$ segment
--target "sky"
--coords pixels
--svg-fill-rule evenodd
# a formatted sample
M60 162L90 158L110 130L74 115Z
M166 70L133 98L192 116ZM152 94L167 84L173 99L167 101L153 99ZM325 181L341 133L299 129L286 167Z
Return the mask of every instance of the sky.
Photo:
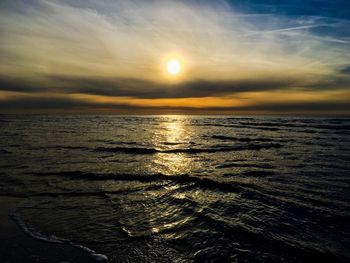
M189 0L74 0L1 0L0 8L0 113L94 113L127 114L255 114L350 115L350 0L233 0L229 1ZM167 73L167 63L171 60L176 60L182 70L176 75Z

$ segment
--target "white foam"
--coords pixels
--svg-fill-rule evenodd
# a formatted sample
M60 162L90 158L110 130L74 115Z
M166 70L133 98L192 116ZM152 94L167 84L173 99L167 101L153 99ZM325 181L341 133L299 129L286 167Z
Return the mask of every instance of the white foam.
M105 255L96 253L96 251L82 245L73 243L70 240L61 238L54 235L45 235L38 231L37 231L31 226L22 219L17 212L14 209L10 211L9 215L21 229L24 233L37 240L50 243L62 244L66 244L72 246L81 250L90 255L96 262L103 263L108 262L108 257Z
M37 240L46 242L51 243L53 243L62 244L67 242L67 240L59 238L53 235L47 236L39 232L34 230L31 226L22 220L19 215L15 210L11 210L9 215L16 223L22 230L25 233L31 237Z
M108 257L106 255L100 254L91 254L92 258L93 256L94 258L97 262L102 262L100 263L108 262Z

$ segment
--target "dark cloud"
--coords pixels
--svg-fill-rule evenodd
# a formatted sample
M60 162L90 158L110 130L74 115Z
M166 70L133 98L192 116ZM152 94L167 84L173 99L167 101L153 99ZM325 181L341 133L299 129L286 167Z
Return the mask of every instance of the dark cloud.
M55 109L74 108L72 109L79 108L84 108L94 106L95 104L90 103L79 100L67 98L53 97L13 97L4 101L0 101L0 109L21 109L19 110L28 109Z
M322 91L329 90L329 91L333 90L337 90L350 89L350 74L348 77L345 72L343 74L339 74L331 76L327 76L329 77L318 81L316 81L310 84L307 84L300 86L306 90L317 92L318 91Z
M179 84L161 84L145 80L120 78L94 78L78 77L56 76L52 76L47 79L33 83L29 81L0 79L0 90L26 92L31 93L40 91L44 92L59 93L77 93L108 96L126 96L149 99L152 98L180 98L197 97L220 96L227 94L243 92L260 91L273 90L291 87L296 84L296 80L286 79L272 79L250 80L224 81L211 81L201 80L178 83Z
M346 65L348 66L345 66L341 68L340 68L339 72L343 74L347 74L350 75L350 65ZM349 82L350 84L350 81Z
M201 80L186 82L175 84L161 84L143 80L131 79L91 79L83 78L77 79L71 78L63 80L63 87L66 92L100 95L113 96L129 96L148 99L153 98L179 98L198 97L219 96L231 93L272 90L283 88L293 85L294 81L290 80L281 80L277 79L267 80L250 80L228 81L209 81Z
M284 90L297 88L312 91L332 89L345 89L350 87L350 78L344 75L350 74L350 67L344 67L339 72L341 76L330 76L329 78L306 84L304 80L298 80L290 78L270 78L254 79L232 80L224 81L220 80L216 81L198 80L184 82L173 84L162 84L146 80L127 78L78 77L70 76L48 76L39 80L31 80L8 78L0 77L0 90L31 93L41 92L65 94L79 93L83 94L109 96L126 96L145 99L162 98L184 98L217 97L235 93L250 92L267 91L283 89Z
M0 91L24 92L28 93L41 92L47 91L47 88L42 84L33 81L28 79L10 77L0 76Z

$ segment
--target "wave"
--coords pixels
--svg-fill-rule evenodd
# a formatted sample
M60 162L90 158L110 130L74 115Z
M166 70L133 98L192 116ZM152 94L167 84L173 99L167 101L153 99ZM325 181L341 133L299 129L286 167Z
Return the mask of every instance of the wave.
M0 192L0 196L21 198L44 197L87 197L94 196L105 197L112 194L126 194L134 192L146 190L159 188L159 186L153 186L147 187L127 189L117 190L107 190L85 191L72 191L69 189L60 188L61 191L43 192L34 192L36 191L30 192L29 191L23 192L8 192L4 191ZM102 178L97 179L85 178L88 180L108 180L108 178ZM72 178L78 179L82 179L82 177L77 176ZM63 175L60 176L68 176L67 174ZM54 175L52 174L44 174L47 175Z
M230 182L219 180L215 180L212 178L194 175L183 174L173 175L168 175L160 173L150 174L129 174L107 173L91 173L79 171L68 171L64 172L50 172L44 173L40 172L36 173L30 173L30 175L39 176L52 176L65 177L74 180L103 181L107 180L128 181L136 181L150 183L163 180L186 184L192 184L192 187L198 187L204 189L217 190L223 192L243 192L250 195L250 199L257 195L261 198L261 195L266 195L263 193L265 190L260 187L253 184L237 181ZM92 192L82 193L81 195L96 194L100 195L113 194L113 192L103 191L105 192ZM245 176L254 176L263 175L264 172L255 171L253 172L247 172ZM224 176L232 176L245 175L243 174L227 174ZM265 171L265 175L271 175L270 171ZM60 193L52 193L51 196L60 195ZM69 195L76 195L73 193L66 193ZM121 193L121 191L115 191L115 193ZM133 192L138 190L129 190ZM270 194L267 195L271 198ZM44 196L47 193L43 193ZM79 193L75 194L80 195Z
M256 138L244 137L233 137L221 135L212 135L214 136L210 136L210 138L218 140L230 141L247 142L271 142L282 141L281 139L276 139L260 137ZM284 141L282 142L291 141L293 140L283 140Z
M13 194L9 193L4 193L5 196L24 197L57 197L64 196L75 197L96 196L105 196L109 194L121 194L128 193L140 190L140 189L135 190L131 189L126 189L128 190L110 191L77 191L57 192L49 192L29 193L17 193ZM0 194L0 195L4 195L2 194Z
M131 141L132 142L128 141L121 141L105 140L90 140L90 142L105 143L105 144L114 145L126 144L127 145L139 145L139 143Z
M309 196L308 192L303 193L292 191L287 191L278 187L270 186L267 184L258 184L253 181L232 180L228 181L223 178L214 180L214 178L183 174L184 175L167 175L159 173L157 174L136 174L96 173L88 173L80 171L68 171L66 172L36 173L31 173L31 175L38 176L49 176L66 177L71 180L103 181L107 180L126 181L136 181L156 184L161 181L167 181L185 185L187 190L192 189L207 189L211 191L215 191L233 193L239 194L243 199L250 200L258 200L263 203L273 206L287 208L294 213L305 216L308 216L315 213L321 213L325 217L321 219L328 221L332 219L337 220L342 216L335 210L329 208L328 200L319 200L318 196ZM267 176L272 175L272 171L250 171L250 172L239 174L226 174L225 177L230 176ZM107 192L99 193L93 192L93 194L100 194L107 197L114 192ZM129 191L144 191L140 188ZM116 191L115 194L120 194L120 191ZM59 194L53 193L53 197ZM86 195L91 194L87 191ZM70 195L76 193L67 193Z
M79 249L86 253L93 259L97 262L108 262L108 257L105 255L96 253L95 251L89 248L79 244L77 244L67 239L61 238L54 235L46 235L36 230L29 224L22 219L19 214L15 209L14 209L10 211L9 216L23 232L32 238L39 241L49 243L55 244L68 245Z
M236 167L243 168L256 168L269 169L273 169L274 167L272 165L268 164L263 164L245 163L226 163L228 164L224 164L216 166L218 168L232 168Z
M48 236L34 230L33 227L28 224L29 223L24 222L15 209L14 209L10 211L9 215L12 220L17 224L24 233L37 240L42 241L49 243L62 244L63 244L69 241L68 240L57 237L53 235Z
M285 127L302 128L306 128L325 129L346 130L350 130L350 125L342 124L344 125L324 124L308 124L292 123L288 123L282 122L284 123L278 122L239 122L240 125L247 126L259 126L278 127Z
M196 144L197 143L191 141L189 142L162 142L163 145L171 145L169 146L174 145L180 145L188 143L194 145L192 144Z
M51 176L66 177L72 180L104 181L106 180L129 181L136 181L149 183L156 182L161 180L187 184L192 184L192 187L198 187L203 189L218 190L224 192L232 192L245 194L248 199L256 199L268 201L274 203L275 206L277 202L288 203L294 206L296 205L302 207L309 209L307 210L322 209L310 204L310 202L304 203L299 202L300 196L296 197L294 193L290 195L284 191L280 192L278 189L266 188L266 185L259 185L250 182L238 181L215 180L212 178L205 176L183 174L173 175L168 175L160 173L152 174L129 174L107 173L89 173L76 170L78 171L54 172L50 172L44 173L40 172L36 173L29 173L30 175L39 176ZM249 172L238 174L225 174L225 176L268 176L274 173L271 171L247 171ZM93 192L81 193L81 195L96 194L99 195L113 194L113 192L99 192ZM68 193L68 195L80 195L79 193ZM59 195L62 193L55 193L52 195ZM119 190L114 193L121 193ZM132 191L139 191L137 190L129 190Z
M84 146L77 146L61 145L53 145L55 146L51 146L41 147L43 146L37 147L31 147L30 150L45 150L49 149L62 150L89 150L89 148Z
M155 149L155 148L136 147L97 147L99 148L95 148L94 151L99 152L111 152L116 153L135 154L154 154L161 151Z
M7 150L3 149L0 149L0 154L10 154L11 152Z
M255 177L259 176L257 177L266 176L271 176L275 174L273 171L259 170L257 171L246 171L238 174L238 176L243 176ZM225 174L224 176L228 177L233 176L237 176L236 174Z
M208 225L213 226L224 227L226 233L220 238L223 241L233 236L237 243L235 244L228 242L224 245L220 242L218 243L208 240L205 247L196 251L194 255L195 262L216 262L219 257L221 262L235 262L239 259L244 259L245 262L256 262L257 258L260 258L262 254L257 251L264 251L271 255L277 255L276 250L281 257L277 258L269 256L267 262L279 262L285 258L293 256L295 261L300 262L346 262L346 259L342 259L337 255L328 250L312 246L312 245L297 239L290 238L286 238L261 230L255 230L243 224L233 224L228 220L220 219L210 213L201 213L201 218L198 219L198 224L203 221L206 221ZM258 253L254 253L252 250L246 249L241 249L241 244L252 244ZM188 232L193 235L192 231ZM239 246L234 246L239 243Z
M223 191L238 191L240 188L238 183L232 184L228 182L224 182L213 180L207 177L203 177L192 175L185 174L179 175L168 175L160 173L152 174L125 174L109 173L105 174L101 173L90 173L79 171L68 171L64 172L49 172L27 173L35 176L53 176L66 177L71 179L84 180L99 181L110 180L129 181L152 182L159 180L175 181L179 183L193 183L200 187L207 188L219 189Z
M193 154L204 153L227 152L233 151L252 150L257 150L275 148L280 148L284 145L277 143L269 143L267 144L255 144L240 146L219 146L215 148L186 148L166 149L162 150L162 149L151 148L139 147L99 147L93 150L99 152L111 152L115 153L134 154L142 154L171 153L184 153Z
M260 130L271 131L289 131L304 133L313 133L328 134L330 131L337 134L348 134L350 131L350 125L304 125L296 124L288 123L290 124L276 123L257 123L243 122L245 123L231 124L216 124L211 123L203 124L198 124L195 126L202 126L206 127L209 126L214 127L237 128L243 128ZM294 128L292 130L287 128Z
M238 124L216 124L209 123L205 124L199 124L195 126L201 126L206 127L210 126L211 127L217 127L234 128L247 128L256 129L272 131L278 131L282 129L275 127L268 127L250 126L245 126Z

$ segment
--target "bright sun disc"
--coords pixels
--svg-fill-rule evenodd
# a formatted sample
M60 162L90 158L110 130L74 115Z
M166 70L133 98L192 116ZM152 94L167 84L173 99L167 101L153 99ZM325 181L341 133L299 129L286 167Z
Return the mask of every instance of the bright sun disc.
M179 62L180 61L178 61L174 59L167 61L167 72L172 75L176 75L180 72L181 68L181 66Z

